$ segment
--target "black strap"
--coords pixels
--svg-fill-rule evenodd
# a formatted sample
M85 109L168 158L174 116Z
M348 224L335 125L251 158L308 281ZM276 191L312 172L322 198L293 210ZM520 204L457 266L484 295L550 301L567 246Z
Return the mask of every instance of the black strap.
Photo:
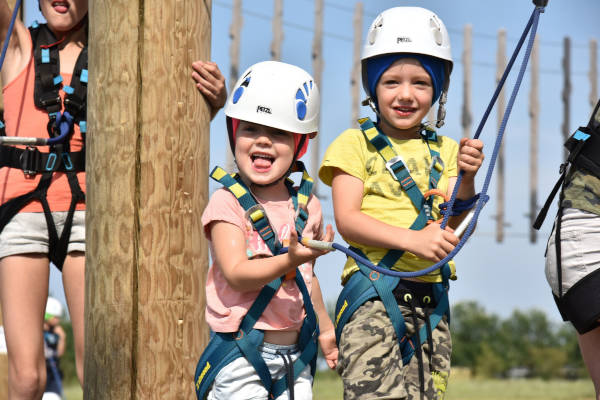
M32 175L36 173L53 172L67 172L71 171L78 172L85 170L85 148L78 152L66 153L59 154L55 152L47 153L43 153L35 148L31 147L24 149L11 146L0 146L0 167L7 167L21 169L27 174Z
M541 227L546 217L547 213L554 198L559 189L561 188L566 176L566 167L564 163L561 167L561 174L558 180L553 188L544 205L538 214L534 223L533 226L534 229L539 230Z
M556 223L555 234L555 241L556 263L557 268L558 288L558 297L561 298L562 296L562 278L561 255L562 255L561 248L561 228L563 212L563 207L559 206Z

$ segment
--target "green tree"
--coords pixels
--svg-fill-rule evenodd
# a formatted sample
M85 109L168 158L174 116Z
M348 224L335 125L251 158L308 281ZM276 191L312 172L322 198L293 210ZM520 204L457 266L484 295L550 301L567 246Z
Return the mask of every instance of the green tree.
M494 314L488 315L484 308L475 301L457 303L452 310L451 328L453 344L452 361L452 365L464 366L470 368L472 373L476 375L477 358L482 352L482 347L485 343L493 353L497 351L493 342L493 337L499 326L499 318Z

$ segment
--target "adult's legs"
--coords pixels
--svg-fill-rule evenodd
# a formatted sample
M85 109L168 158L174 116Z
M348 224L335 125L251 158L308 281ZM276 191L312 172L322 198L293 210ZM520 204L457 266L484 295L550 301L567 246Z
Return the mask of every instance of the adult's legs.
M63 274L63 284L72 324L74 338L76 365L77 375L82 386L85 378L83 369L84 365L84 306L85 268L85 253L81 252L71 252L66 258L63 267L62 276Z
M598 327L582 335L578 335L579 346L584 360L595 387L596 395L596 400L600 400L600 327Z
M0 300L2 308L5 335L8 352L9 372L8 376L9 386L9 400L36 400L42 397L46 379L46 372L43 342L43 324L45 308L48 294L49 266L48 258L42 254L28 254L4 257L0 261Z

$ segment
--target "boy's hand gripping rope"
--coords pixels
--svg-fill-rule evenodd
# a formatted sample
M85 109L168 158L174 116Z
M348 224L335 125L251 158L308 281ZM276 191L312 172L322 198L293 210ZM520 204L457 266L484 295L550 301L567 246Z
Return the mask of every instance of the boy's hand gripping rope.
M440 268L453 258L459 252L471 235L480 213L489 198L487 192L506 126L526 69L536 35L539 18L539 14L543 11L549 0L533 0L535 7L492 97L473 138L478 139L499 94L529 32L530 33L527 47L514 88L504 114L496 139L493 151L486 175L482 190L475 198L476 204L457 228L454 233L458 236L464 235L456 246L444 259L429 267L418 271L410 272L396 271L376 266L366 258L360 256L349 249L339 244L331 242L325 242L302 238L301 243L309 247L327 251L338 250L353 258L358 262L382 274L405 278L410 277L416 277L428 274ZM445 228L454 209L458 189L465 171L460 171L457 181L450 199L441 225L441 229Z

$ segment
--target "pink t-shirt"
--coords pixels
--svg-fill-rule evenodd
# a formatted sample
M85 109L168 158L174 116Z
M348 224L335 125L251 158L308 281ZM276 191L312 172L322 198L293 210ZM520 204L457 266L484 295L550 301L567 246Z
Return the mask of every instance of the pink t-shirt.
M208 273L206 288L206 321L214 332L236 332L242 320L258 295L259 291L238 292L229 286L219 265L215 261ZM249 259L261 255L271 255L270 251L262 239L245 217L245 212L235 197L228 190L221 188L212 195L202 217L202 224L214 255L214 250L208 227L212 221L224 221L239 227L243 231L246 238L246 251ZM294 280L285 280L257 322L254 328L265 330L290 331L300 331L305 315L302 294ZM288 239L294 226L295 211L291 199L287 201L268 201L257 199L264 208L271 224L280 240ZM321 238L322 230L322 214L319 200L311 195L307 205L309 217L302 235L309 238ZM310 293L313 273L313 262L302 264L299 268Z

